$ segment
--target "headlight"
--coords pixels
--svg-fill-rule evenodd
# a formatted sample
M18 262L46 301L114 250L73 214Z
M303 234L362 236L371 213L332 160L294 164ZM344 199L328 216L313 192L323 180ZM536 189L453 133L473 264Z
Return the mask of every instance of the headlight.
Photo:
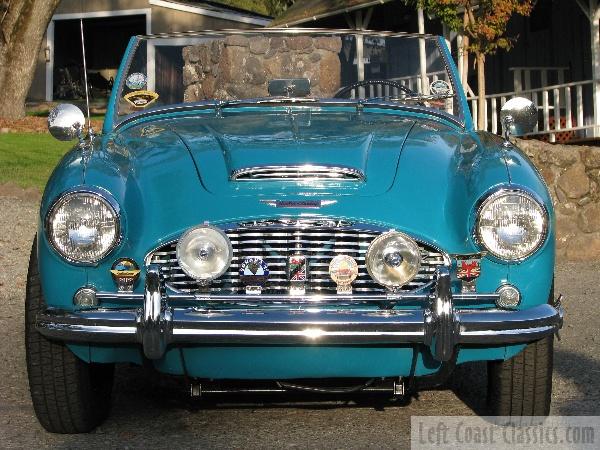
M182 236L178 242L176 250L177 258L181 269L189 276L201 282L207 283L221 276L229 267L232 257L232 247L229 239L224 232L216 228L206 225L202 225L190 229Z
M548 216L544 207L529 194L523 191L515 190L503 190L489 196L481 205L479 209L476 226L476 231L479 242L493 255L504 260L518 260L526 258L536 251L542 244L547 233Z
M421 257L420 250L416 242L408 236L399 232L392 231L381 235L372 241L366 253L366 263L367 269L371 277L377 282L391 289L395 289L399 288L410 281L418 274L421 263Z
M47 217L47 232L49 241L59 254L69 261L77 263L95 263L107 255L118 243L120 226L119 219L116 209L104 196L98 193L89 191L77 191L63 195L52 206Z

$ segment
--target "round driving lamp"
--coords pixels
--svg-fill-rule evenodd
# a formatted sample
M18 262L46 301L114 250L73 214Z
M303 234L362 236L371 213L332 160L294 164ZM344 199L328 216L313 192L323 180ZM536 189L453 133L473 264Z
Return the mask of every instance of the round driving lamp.
M548 220L548 214L545 208L527 192L519 190L501 190L491 195L485 199L479 208L476 225L476 235L479 242L487 250L496 257L504 260L515 261L525 259L541 247L547 234Z
M50 208L46 221L46 230L48 239L53 248L64 258L72 263L92 264L97 262L106 256L118 243L120 235L120 223L117 204L105 193L83 190L68 193L60 197Z
M378 283L392 290L398 289L410 281L418 274L421 264L421 255L419 247L413 239L403 233L394 231L390 231L379 236L373 240L368 249L366 255L366 267L371 277Z
M192 228L185 232L178 242L176 249L177 260L182 270L190 277L202 283L208 283L224 274L230 266L233 251L230 241L224 232L214 227L206 225L202 225Z

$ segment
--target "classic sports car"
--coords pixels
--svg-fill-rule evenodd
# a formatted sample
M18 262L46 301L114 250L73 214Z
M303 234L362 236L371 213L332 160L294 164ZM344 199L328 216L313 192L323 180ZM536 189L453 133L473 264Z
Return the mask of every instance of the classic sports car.
M77 107L62 104L49 115L49 129L58 139L79 139L79 144L61 160L48 182L41 204L38 233L32 249L26 295L26 346L31 393L37 417L48 431L67 433L90 431L108 415L114 363L145 364L188 381L195 396L245 385L248 390L335 392L389 390L390 395L406 395L426 382L440 382L459 363L487 360L491 413L498 415L548 415L551 398L553 339L562 324L562 308L553 293L554 217L550 196L534 166L507 138L530 131L538 117L534 106L526 99L512 99L502 110L505 138L475 131L455 66L443 39L431 36L350 31L259 30L248 32L213 32L134 37L128 46L112 92L102 134L85 133L85 118Z

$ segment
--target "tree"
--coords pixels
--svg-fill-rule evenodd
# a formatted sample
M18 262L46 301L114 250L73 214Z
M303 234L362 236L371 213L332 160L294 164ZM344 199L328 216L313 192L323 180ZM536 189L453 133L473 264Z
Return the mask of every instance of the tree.
M0 0L0 117L9 118L19 118L25 116L25 100L31 84L34 73L36 61L40 50L41 42L49 22L60 0Z
M217 2L227 5L270 16L275 17L282 13L290 6L294 3L294 0L217 0Z
M462 50L474 54L477 68L478 102L478 108L480 112L477 126L481 129L485 128L485 88L485 61L486 55L493 54L500 50L509 51L518 37L505 37L508 22L514 14L528 16L535 5L535 0L409 0L429 13L437 17L452 30L460 32L465 36Z

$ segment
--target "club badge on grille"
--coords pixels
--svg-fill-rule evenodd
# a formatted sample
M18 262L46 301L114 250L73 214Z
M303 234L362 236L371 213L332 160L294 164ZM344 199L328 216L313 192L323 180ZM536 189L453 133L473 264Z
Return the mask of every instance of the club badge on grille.
M269 268L267 263L262 259L258 257L246 257L240 266L239 273L241 283L246 285L246 294L260 294L264 285L266 284L269 274Z
M112 266L110 271L114 281L117 285L118 291L123 292L132 292L135 284L139 276L140 272L139 266L137 264L133 259L127 258L120 258L115 261Z
M454 255L456 262L456 274L457 278L463 281L463 292L471 292L475 291L475 282L481 273L480 263L481 259L484 255L483 253L476 253L474 254Z
M289 257L289 277L290 281L295 281L302 282L306 281L307 277L306 262L306 257L299 255L294 255Z
M358 277L358 264L351 256L345 255L336 255L331 261L329 265L329 273L332 280L337 284L337 294L348 295L352 294L352 282Z
M307 260L305 256L301 255L291 255L288 260L288 277L290 281L290 294L295 295L303 295L305 292L305 283L307 279Z

